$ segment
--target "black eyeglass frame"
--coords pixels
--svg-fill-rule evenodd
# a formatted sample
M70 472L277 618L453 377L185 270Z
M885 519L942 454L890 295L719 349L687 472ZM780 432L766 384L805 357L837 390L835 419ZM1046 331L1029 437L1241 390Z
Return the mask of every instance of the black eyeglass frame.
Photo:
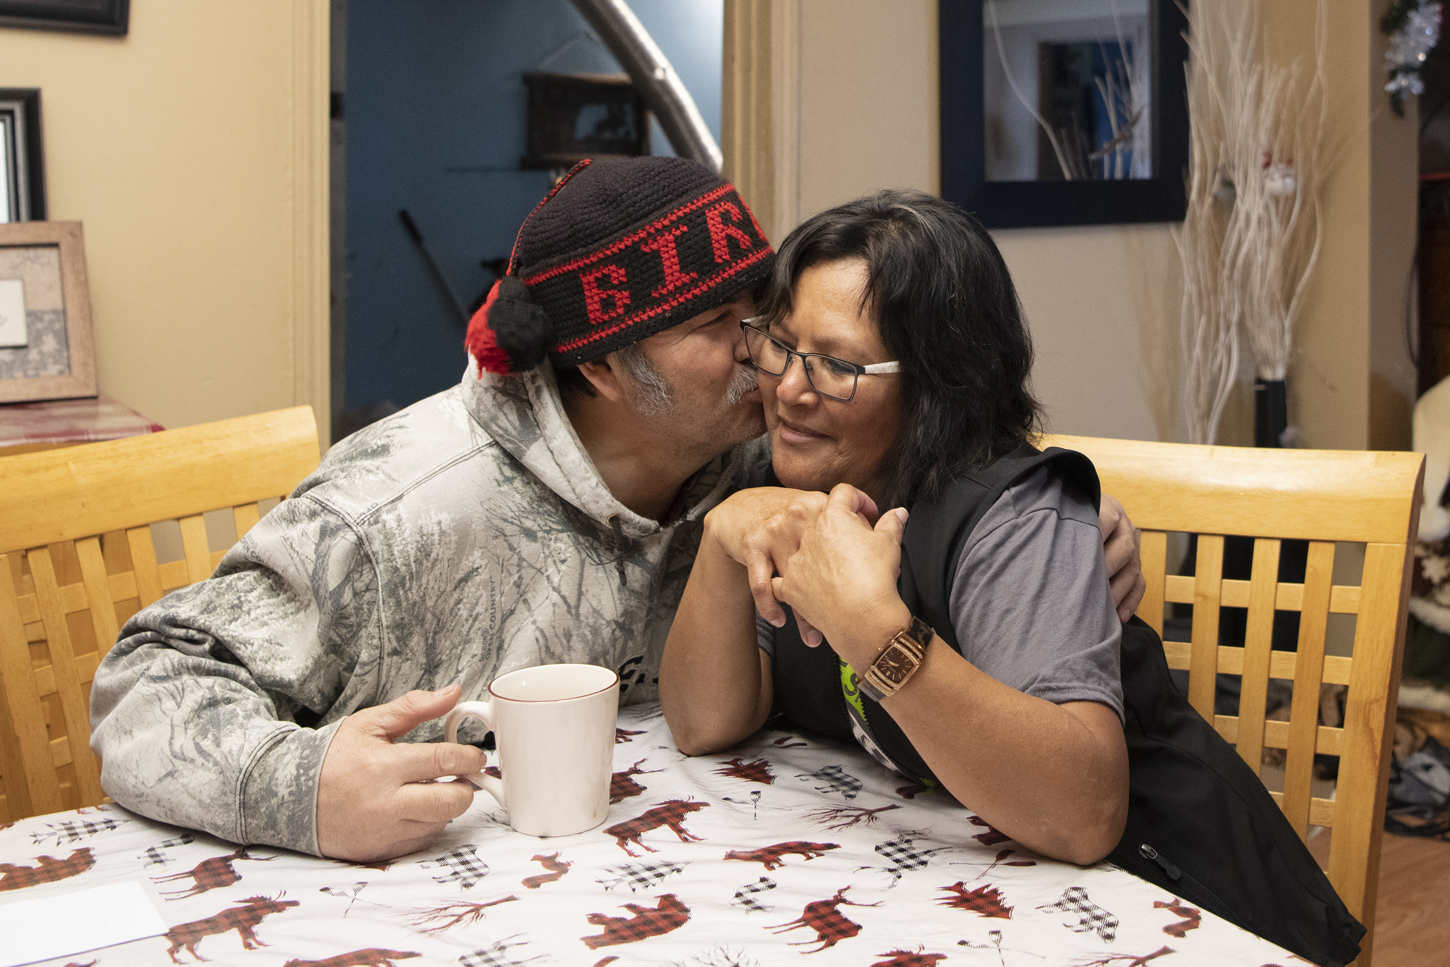
M801 357L804 372L808 382L814 391L827 398L841 402L849 402L853 400L861 375L883 375L901 372L901 364L898 360L864 365L820 353L801 352L787 346L768 332L752 324L759 316L753 316L739 322L743 332L749 331L757 333L774 344L786 353L785 362L778 372L772 372L761 365L751 348L748 332L746 336L746 347L753 366L759 371L773 377L783 377L789 369L792 357ZM845 397L838 396L820 388L813 379L809 362L813 358L825 360L849 369L854 373L851 394Z

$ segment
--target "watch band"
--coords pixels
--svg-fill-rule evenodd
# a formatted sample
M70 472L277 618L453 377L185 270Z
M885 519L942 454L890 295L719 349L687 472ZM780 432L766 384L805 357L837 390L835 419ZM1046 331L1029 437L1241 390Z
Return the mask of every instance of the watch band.
M913 614L909 627L896 634L888 643L865 673L858 680L861 691L878 703L901 688L915 673L924 659L926 649L934 635L934 631L924 622Z

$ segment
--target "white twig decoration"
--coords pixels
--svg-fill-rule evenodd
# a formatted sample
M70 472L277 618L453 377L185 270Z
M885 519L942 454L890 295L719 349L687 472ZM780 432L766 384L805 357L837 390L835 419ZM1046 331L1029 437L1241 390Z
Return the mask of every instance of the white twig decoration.
M1270 63L1264 58L1252 4L1194 4L1189 10L1188 96L1190 116L1190 160L1187 215L1177 241L1184 270L1182 330L1185 359L1184 402L1190 440L1212 444L1239 365L1241 331L1258 379L1286 379L1293 350L1293 333L1323 241L1322 189L1334 162L1325 85L1326 2L1318 0L1313 71L1307 78L1300 62L1289 66Z

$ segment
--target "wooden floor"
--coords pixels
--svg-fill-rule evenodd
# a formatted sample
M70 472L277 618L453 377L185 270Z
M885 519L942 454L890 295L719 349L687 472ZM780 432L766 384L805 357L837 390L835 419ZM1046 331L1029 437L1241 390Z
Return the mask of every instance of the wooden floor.
M1374 967L1443 967L1450 962L1450 843L1387 834L1383 835L1373 961ZM1311 850L1323 865L1327 857L1328 834L1310 839Z

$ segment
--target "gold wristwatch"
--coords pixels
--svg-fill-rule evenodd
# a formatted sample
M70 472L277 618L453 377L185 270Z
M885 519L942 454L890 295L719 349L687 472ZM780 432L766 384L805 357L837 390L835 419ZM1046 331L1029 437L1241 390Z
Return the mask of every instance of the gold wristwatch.
M900 689L918 669L924 658L926 649L934 636L934 631L924 622L913 615L909 627L896 634L881 652L864 675L859 676L858 680L861 691L870 698L878 702Z

